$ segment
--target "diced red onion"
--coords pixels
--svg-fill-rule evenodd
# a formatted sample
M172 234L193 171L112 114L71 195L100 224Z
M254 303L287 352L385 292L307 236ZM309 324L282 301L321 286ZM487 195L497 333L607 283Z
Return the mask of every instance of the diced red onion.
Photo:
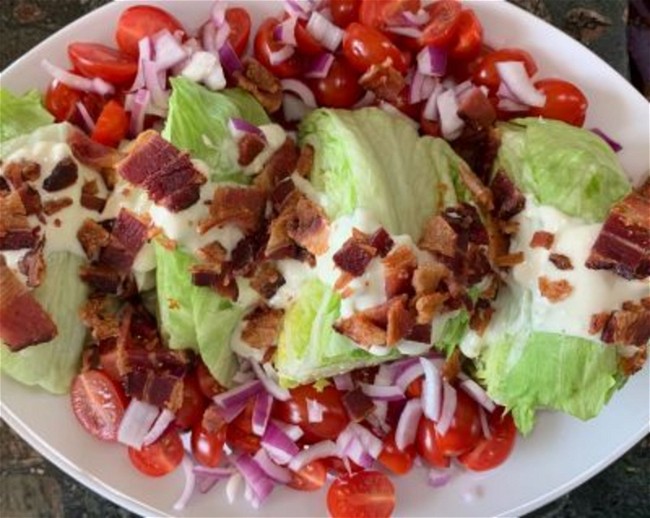
M423 94L422 89L424 81L425 76L416 70L411 81L409 89L409 104L416 104L420 102L423 98Z
M508 99L513 101L517 101L517 98L514 93L513 93L505 82L500 82L499 86L497 90L497 96L501 99Z
M395 433L395 444L400 451L404 451L404 449L414 443L415 441L419 421L422 415L422 407L420 399L410 399L407 403L400 416Z
M79 112L88 131L91 133L93 132L95 127L95 123L89 113L85 105L80 100L76 104L77 109Z
M151 41L149 37L144 37L139 40L138 45L139 53L137 74L132 86L131 85L130 91L136 91L145 86L144 77L143 62L153 60L153 50Z
M100 95L109 95L114 93L114 86L99 78L90 79L69 72L59 67L54 65L44 58L41 62L42 67L56 80L72 88L84 91L97 93Z
M225 16L227 8L227 2L223 1L217 0L214 5L211 12L211 20L215 27L220 27L225 23Z
M322 53L310 62L309 66L307 70L304 75L305 77L314 78L326 78L335 59L332 53Z
M185 478L185 484L181 495L178 500L174 503L173 508L178 511L183 510L186 506L193 493L196 483L196 477L193 471L194 465L189 456L185 455L182 461L182 465Z
M298 454L300 450L293 440L282 430L271 421L268 425L260 443L261 445L274 460L278 464L284 465L290 462L293 457Z
M307 31L319 42L326 48L333 52L340 46L344 35L344 31L333 23L320 13L316 11L313 11L306 26Z
M259 449L253 458L253 459L267 476L278 482L286 484L291 481L292 475L289 469L278 465L272 460L264 449Z
M451 474L449 471L449 469L445 470L430 469L428 475L428 482L429 486L436 488L442 487L449 483L451 479Z
M158 407L134 398L133 398L128 405L118 429L117 440L121 443L139 450L142 446L145 437L151 428L157 417L160 411Z
M543 107L546 102L546 96L536 89L523 63L518 61L510 61L508 62L497 62L496 67L502 81L506 83L511 92L515 95L516 99L520 102L527 105L537 107Z
M297 17L305 20L309 18L309 14L311 10L311 6L308 2L296 0L285 0L284 5L284 9L289 15Z
M437 102L439 96L443 93L444 89L442 85L438 83L434 88L434 90L428 99L423 110L423 118L429 120L435 121L439 120L439 114Z
M347 457L356 464L366 469L372 467L374 460L364 447L359 438L355 436L350 440L341 453L341 455Z
M406 391L409 385L414 381L420 377L424 375L424 369L421 363L418 362L412 365L402 372L396 379L395 383L402 391Z
M445 435L449 428L453 419L457 404L457 395L456 390L447 382L443 380L443 399L440 417L436 425L436 429L440 435Z
M272 423L280 429L293 441L297 441L304 435L304 431L297 425L286 423L276 420L272 420Z
M357 423L350 423L348 426L360 440L364 447L373 458L377 459L379 456L383 447L382 441L366 428Z
M447 53L445 49L433 46L424 47L417 56L417 67L419 72L424 75L431 76L441 77L445 75L447 67Z
M442 393L442 378L438 370L431 360L424 358L420 358L420 362L425 376L421 398L424 415L429 419L433 421L438 421L440 417Z
M281 387L272 379L267 375L257 362L252 363L252 367L256 375L267 391L276 399L283 401L287 401L291 399L291 395L287 389Z
M233 460L234 464L240 472L260 503L266 499L275 487L272 481L262 469L249 455L244 453L240 455Z
M397 348L399 352L405 355L412 356L419 356L427 352L431 348L431 344L422 342L418 342L409 340L403 340L397 344Z
M241 371L237 371L239 372L236 372L232 379L234 383L241 384L252 380L255 379L255 374L251 371L245 372Z
M150 91L152 104L162 107L166 107L168 104L168 94L163 89L163 87L160 83L158 76L158 71L156 63L149 61L143 61L142 66L144 71L145 87Z
M232 468L228 467L210 467L199 465L193 467L194 474L197 474L216 477L221 478L228 478L235 472Z
M264 433L267 427L271 412L273 401L273 399L271 395L265 392L261 392L257 394L253 410L252 423L252 430L254 434L261 437Z
M308 423L319 423L323 421L323 415L326 411L326 407L320 404L318 401L307 398L306 401L308 416Z
M275 66L280 64L292 57L295 52L295 47L289 45L285 45L278 50L269 53L269 61L271 65Z
M222 47L218 51L219 56L221 64L228 74L232 74L237 71L241 70L243 66L239 57L227 40Z
M465 81L455 86L454 91L457 97L461 97L463 93L465 93L471 90L474 86L470 79Z
M215 37L215 46L217 50L221 48L224 45L231 33L231 28L228 22L224 22L217 30Z
M266 137L263 131L259 127L254 125L243 119L237 118L230 118L228 122L228 127L232 137L236 139L240 139L242 137L247 134L251 134L257 136L266 141Z
M479 415L481 427L483 435L486 439L492 439L492 434L488 423L487 416L485 410L481 407L479 407Z
M623 148L621 144L613 139L608 135L604 132L598 128L592 128L590 131L599 136L610 146L615 153L620 152Z
M416 27L421 27L429 21L430 17L428 12L424 9L420 9L416 14L408 10L402 11L401 16L406 24Z
M261 391L264 388L260 380L254 380L214 396L213 399L214 403L222 408L226 408L246 401L251 397Z
M289 122L301 120L314 109L309 107L298 97L292 94L284 94L283 99L283 114L286 121Z
M512 112L525 112L530 108L526 105L510 99L504 98L500 98L498 104L498 108L503 111Z
M214 476L199 474L195 473L196 486L198 487L200 493L204 494L210 491L221 479L221 478Z
M143 439L143 445L147 446L155 442L165 431L175 418L175 414L166 408L161 411L153 425Z
M370 397L382 401L398 401L405 398L404 392L399 387L392 385L387 386L373 385L365 383L361 383L360 385L363 392Z
M334 376L333 379L335 385L338 390L343 391L348 391L354 389L354 382L349 372L348 373L344 373Z
M274 39L279 42L287 45L296 46L297 43L295 35L296 25L297 21L297 17L291 16L274 28L273 35Z
M490 398L482 387L472 379L468 379L460 382L460 387L473 399L489 412L493 412L496 407L495 403Z
M447 90L439 95L437 99L437 106L440 119L442 135L447 140L452 140L458 137L465 123L458 115L458 106L456 96L453 90Z
M392 26L385 29L387 33L388 32L402 36L404 36L409 38L413 38L417 39L421 37L423 33L421 29L411 26Z
M383 364L387 372L385 376L379 376L380 372L378 374L375 378L375 384L386 385L394 385L398 377L406 370L413 365L419 363L419 358L408 358L396 361L390 364Z
M215 25L211 23L206 23L202 28L201 33L202 45L204 50L208 52L214 53L218 50L216 46L216 32L217 30Z
M370 91L366 91L365 95L351 108L354 110L370 106L374 104L376 97L374 93Z
M237 494L239 493L243 483L245 482L242 476L239 472L235 472L229 479L226 486L225 492L229 503L233 504L237 498Z
M219 415L228 423L230 423L236 419L242 412L246 408L249 398L247 398L230 405L226 407L219 407Z
M304 82L294 79L282 79L281 83L283 91L287 91L295 93L305 104L307 106L311 108L316 108L317 106L316 100L314 94Z
M167 70L185 59L187 55L186 51L176 38L167 30L165 29L154 36L155 41L154 45L156 58L155 60L158 70Z
M298 471L308 464L316 460L328 457L339 457L339 451L336 444L330 440L326 440L315 444L311 445L306 449L301 450L289 463L289 469L293 471Z

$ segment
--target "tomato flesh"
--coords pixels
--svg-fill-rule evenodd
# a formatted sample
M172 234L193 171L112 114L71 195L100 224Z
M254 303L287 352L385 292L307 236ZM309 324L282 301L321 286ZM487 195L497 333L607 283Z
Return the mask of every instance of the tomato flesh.
M196 374L193 372L185 376L183 383L183 399L180 409L176 412L175 425L182 430L188 430L195 426L202 419L204 411L208 405L209 401L203 394L200 388Z
M300 20L296 23L295 30L295 35L298 52L308 56L317 56L325 52L323 46L306 30L306 22Z
M531 116L539 116L550 119L559 120L578 127L581 127L584 123L588 106L588 100L582 91L572 83L558 79L546 79L535 82L535 87L546 95L546 102L544 106L540 108L533 107L530 111Z
M179 30L184 30L180 22L170 14L164 10L153 6L137 5L128 8L122 13L118 21L115 37L118 46L123 52L137 57L139 53L138 42L145 37L150 37L165 29L172 33Z
M523 63L529 76L533 76L537 71L537 66L534 60L530 54L522 49L512 48L505 48L490 52L480 58L472 75L472 80L476 85L485 86L489 89L491 93L496 93L501 82L500 76L496 67L497 63L502 62L517 61Z
M291 488L302 491L315 491L323 487L326 481L327 471L325 463L319 460L317 460L308 464L296 472L292 471L292 477L288 485Z
M114 85L130 86L133 82L137 73L138 64L135 58L119 50L97 43L85 43L77 42L68 45L68 56L75 69L82 75L91 78L98 77Z
M229 25L230 29L230 33L228 37L228 41L232 48L239 56L243 55L247 47L250 35L251 27L251 19L247 9L236 7L234 8L228 8L225 13L225 20Z
M217 467L222 457L224 443L225 445L227 430L227 425L225 422L215 430L207 430L201 423L197 423L192 430L191 439L191 443L192 453L197 462L208 467Z
M491 438L482 438L478 444L470 451L460 456L459 461L467 468L474 471L484 471L492 469L502 464L510 455L514 447L517 431L511 414L506 414L503 408L494 411L488 417L488 426L491 432Z
M479 441L482 433L479 414L478 404L472 399L463 390L457 390L457 404L451 424L448 430L444 434L440 434L437 429L435 433L436 439L436 443L442 454L446 456L457 456L474 448Z
M297 77L301 71L301 64L296 54L281 63L275 65L271 64L271 53L279 51L284 45L280 42L276 41L273 35L274 28L281 22L275 18L267 18L260 26L256 34L254 42L254 52L256 59L272 72L275 75L280 78L286 78Z
M351 24L347 27L343 41L343 54L351 66L359 72L363 73L373 65L380 65L390 58L392 62L393 67L402 73L406 72L408 65L402 53L390 40L390 39L377 30L355 22Z
M422 46L427 46L431 45L436 47L447 48L456 34L457 28L457 24L461 11L461 4L456 0L439 0L425 7L429 15L430 19L420 38L420 42Z
M395 442L394 432L391 432L384 440L383 448L378 459L380 463L392 472L398 475L403 475L409 472L412 468L416 454L415 448L412 444L403 450L399 450Z
M417 12L421 4L420 0L362 0L359 9L359 21L366 26L379 29L382 29L391 22L400 24L399 14L405 11Z
M361 0L330 0L330 9L333 22L338 26L344 29L351 23L358 21L359 17L359 12Z
M332 64L326 77L309 81L309 84L315 96L319 106L338 108L350 108L360 99L363 94L363 90L358 82L359 74L341 58L336 58Z
M143 447L139 450L132 447L128 447L128 454L132 463L140 472L153 477L158 477L163 476L173 471L181 462L184 455L184 451L181 439L177 431L170 427L166 432L153 443Z
M211 399L216 395L225 391L226 389L222 386L219 383L212 375L203 361L199 359L196 369L196 374L200 389L204 396Z
M477 57L481 52L483 37L483 32L482 25L473 11L469 10L463 10L459 15L457 22L457 34L449 50L449 57L455 60L468 61Z
M419 455L432 466L443 469L449 467L451 458L441 452L436 442L436 436L435 423L423 416L419 422L416 439L416 448Z
M91 136L92 139L106 146L115 147L126 137L129 127L129 118L121 104L114 100L110 100L104 107L97 121Z
M226 442L231 448L251 454L255 454L260 447L260 437L252 433L252 420L253 410L255 402L255 398L251 398L242 412L228 425L226 435Z
M391 516L395 506L395 489L389 478L382 473L375 471L364 471L336 479L330 487L327 496L327 504L330 515L334 518L387 518Z

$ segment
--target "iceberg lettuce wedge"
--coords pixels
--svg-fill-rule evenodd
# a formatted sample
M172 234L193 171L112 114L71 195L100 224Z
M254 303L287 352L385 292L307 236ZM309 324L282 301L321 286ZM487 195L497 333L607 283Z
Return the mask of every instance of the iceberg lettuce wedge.
M33 90L22 96L16 96L6 89L0 87L0 143L7 141L21 135L27 134L40 127L54 122L54 118L42 105L40 92Z

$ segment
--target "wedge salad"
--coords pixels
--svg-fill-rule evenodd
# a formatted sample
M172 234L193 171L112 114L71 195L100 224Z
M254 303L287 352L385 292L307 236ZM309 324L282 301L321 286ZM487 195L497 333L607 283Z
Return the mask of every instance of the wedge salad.
M646 360L650 328L650 184L647 176L630 181L616 158L621 147L598 128L583 128L589 102L577 86L558 78L538 78L534 57L521 48L488 48L478 16L457 0L286 0L283 11L254 28L248 10L216 1L201 28L186 27L158 6L126 7L116 24L115 47L93 42L70 42L67 67L41 62L52 79L46 93L0 91L0 366L4 375L55 394L67 394L78 423L98 440L121 443L134 468L156 478L182 467L186 480L174 509L180 510L221 481L231 502L242 497L258 508L282 485L309 492L328 485L327 506L332 517L391 516L397 498L390 478L422 466L432 491L445 485L455 469L486 471L505 463L519 435L529 434L541 409L561 411L581 419L593 418Z

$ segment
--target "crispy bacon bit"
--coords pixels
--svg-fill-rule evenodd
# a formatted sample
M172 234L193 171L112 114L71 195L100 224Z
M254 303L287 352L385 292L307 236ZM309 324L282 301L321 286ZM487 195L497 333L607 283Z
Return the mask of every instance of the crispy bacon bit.
M425 263L418 266L413 275L413 285L416 295L432 293L436 291L441 281L449 275L449 271L442 263Z
M639 189L624 198L613 206L592 249L586 264L588 268L609 270L626 279L644 279L650 275L650 178Z
M397 102L400 92L404 89L406 82L404 76L393 67L391 58L387 58L384 62L379 65L375 64L370 67L359 80L359 84L364 88L374 93L377 98L390 102Z
M266 146L266 142L258 135L247 133L240 138L238 142L238 148L239 154L238 163L243 167L250 165L264 149Z
M289 226L294 218L293 209L289 209L285 208L279 216L272 220L269 226L269 238L264 252L264 256L269 259L275 259L292 258L297 255L297 247L295 243L288 233Z
M459 236L447 220L441 215L436 215L427 222L419 245L422 249L448 257L454 257L456 250Z
M254 290L267 300L271 299L276 293L285 283L285 279L277 268L271 262L265 262L259 266L250 282L251 288Z
M415 324L410 333L406 337L407 340L416 342L420 343L431 344L431 324Z
M25 208L26 215L40 214L43 209L39 192L28 184L23 184L17 191Z
M647 359L647 355L648 345L643 345L638 347L637 347L633 354L625 357L619 356L618 360L619 368L624 375L630 376L642 369Z
M236 280L233 278L232 273L225 263L223 266L195 265L191 267L190 271L192 278L192 283L197 286L208 287L212 289L220 295L233 301L238 300L239 290Z
M525 257L523 252L516 252L498 256L495 259L495 265L500 268L504 268L513 267L524 262Z
M40 285L45 275L46 267L43 250L45 243L45 239L41 239L36 247L27 252L20 261L18 265L20 272L28 278L26 283L28 287L34 288Z
M298 149L294 141L290 138L286 138L284 142L271 156L266 162L262 171L254 180L254 185L259 187L268 192L272 192L278 184L291 175L297 167L299 156Z
M83 164L101 172L104 179L108 188L112 189L115 183L110 181L113 175L107 172L113 171L116 165L123 156L121 152L111 147L105 146L96 142L91 139L83 132L77 129L72 129L68 135L68 144L70 147L74 158Z
M408 246L404 245L395 249L382 260L385 268L385 289L387 297L390 299L395 296L403 294L410 294L413 292L412 279L414 272L418 266L416 256Z
M0 338L13 353L32 345L48 342L57 335L57 328L51 317L32 294L21 282L13 271L7 266L4 256L0 253Z
M5 165L4 170L4 176L12 185L15 189L19 189L24 184L22 182L35 181L40 177L41 171L40 164L32 161L21 160L17 162L11 162Z
M32 248L37 242L38 238L35 232L30 230L19 230L17 231L12 231L7 233L3 236L0 236L0 250L19 250L27 248Z
M502 233L508 236L512 236L518 232L520 227L520 223L516 221L511 220L509 221L499 221L499 227Z
M295 208L296 217L292 224L288 229L288 235L299 245L314 255L320 255L326 252L328 247L329 225L327 218L322 208L318 205L304 196L302 196L298 201Z
M462 95L459 102L458 115L463 119L478 129L488 128L492 126L497 118L496 110L485 94L480 88L474 87Z
M102 341L117 337L119 333L119 321L116 314L115 308L111 308L111 303L107 297L102 296L100 297L91 297L79 311L79 315L85 326L91 330L91 335L95 341Z
M256 233L248 236L238 242L232 252L230 265L231 265L233 275L248 277L253 274L256 266L263 258L263 251L266 245L267 239L264 231L260 231Z
M283 310L275 309L264 305L256 307L250 314L243 318L246 323L242 331L241 339L254 348L261 349L277 345L277 342L281 328L284 314Z
M417 314L416 323L422 325L431 323L435 315L440 309L444 303L449 297L447 293L431 293L418 296L415 300L415 307Z
M46 200L43 203L43 213L50 216L74 204L71 197L61 197L63 198L58 198Z
M251 93L269 113L273 113L280 109L282 102L282 89L280 81L267 69L263 65L253 58L250 57L243 60L243 72L239 71L235 72L234 76L237 86Z
M601 333L608 321L611 315L611 312L603 312L592 315L590 322L589 330L589 334L595 335Z
M217 241L216 241L204 246L197 251L197 255L200 260L211 265L220 265L224 263L227 259L227 250Z
M500 146L500 134L498 130L492 127L488 128L483 127L479 128L472 124L466 124L459 138L455 139L451 144L454 150L468 165L471 169L485 184L489 184L494 162Z
M66 157L58 162L51 171L50 175L43 180L43 189L49 192L53 192L61 190L71 186L78 180L78 167L75 161L71 157Z
M461 180L470 192L472 196L479 206L485 210L490 211L494 209L492 191L487 187L469 167L461 162L459 165L459 175Z
M358 345L364 348L369 348L376 345L382 345L386 344L386 331L373 323L370 319L358 313L350 317L338 321L333 326L335 331L346 336Z
M493 195L495 214L497 218L503 221L510 219L519 213L524 209L526 200L524 195L515 185L509 177L504 171L499 170L495 175L490 185L491 190Z
M442 374L443 378L449 382L454 381L458 376L461 371L461 353L459 348L455 348L448 358L445 361L442 368Z
M472 330L476 332L480 336L482 337L489 324L494 313L494 308L491 306L489 301L485 299L478 299L470 319L469 325Z
M111 267L100 265L86 265L81 267L79 274L82 281L83 281L99 293L112 294L118 294L122 292L123 275L119 272Z
M308 178L310 175L313 167L314 159L315 152L313 147L309 144L305 144L301 149L297 163L295 169L298 174L303 177Z
M376 249L379 256L383 258L390 252L394 245L394 242L389 233L383 228L380 228L372 234L369 239L369 245Z
M347 298L353 294L353 290L347 288L348 284L356 277L344 271L337 279L333 287L335 291L340 292L342 298Z
M557 281L553 281L544 276L538 278L538 285L541 295L550 301L556 303L566 299L572 294L574 288L569 282L564 279Z
M266 204L266 193L257 187L239 186L222 186L215 189L212 203L210 207L210 217L199 224L199 233L204 233L215 226L221 226L229 224L234 224L246 234L254 232L260 227L264 216Z
M573 266L571 260L568 256L562 254L556 253L550 253L549 259L558 269L563 270L572 270Z
M363 241L353 236L346 241L341 248L334 254L333 259L334 263L342 270L355 277L363 275L367 267L371 261L377 254L377 250L373 247L367 244L367 237Z
M391 346L395 345L409 334L416 323L416 319L406 306L405 297L396 297L389 305L387 317L386 340L386 345Z
M650 310L638 304L635 308L628 310L619 310L612 312L611 316L605 325L601 335L602 342L609 343L643 346L647 344L650 339Z
M148 223L144 221L134 213L126 209L122 208L113 226L109 243L102 250L100 254L100 264L114 268L120 271L126 271L130 270L138 253L147 241L148 237Z
M97 259L102 248L108 245L110 238L110 234L102 225L91 219L86 219L77 232L77 238L81 245L88 259L92 261Z
M29 230L29 223L26 214L26 210L19 193L15 191L8 195L0 198L0 236L12 231L25 230Z
M342 398L342 401L350 420L357 423L362 421L374 411L375 405L372 399L363 392L360 387L357 387L352 390L345 393Z
M11 190L11 189L8 182L7 181L4 176L0 176L0 196L4 196L8 194Z
M535 248L540 247L550 250L554 242L555 234L545 231L536 231L533 236L529 245L531 248Z
M84 182L81 193L80 204L87 209L96 211L100 213L103 211L106 204L106 199L97 196L99 189L96 180Z
M291 178L286 178L277 184L271 192L270 198L273 208L274 213L277 214L281 213L286 203L293 203L291 200L294 196L299 195L297 191L294 183Z

